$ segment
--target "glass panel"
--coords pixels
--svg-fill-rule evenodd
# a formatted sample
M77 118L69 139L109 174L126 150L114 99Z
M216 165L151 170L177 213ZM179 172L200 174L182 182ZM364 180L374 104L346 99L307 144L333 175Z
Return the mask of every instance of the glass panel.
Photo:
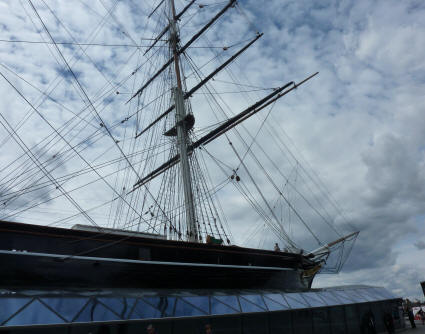
M339 290L332 290L332 293L336 295L344 304L351 304L355 301L350 296L345 293L345 291Z
M283 305L284 307L289 308L289 306L287 302L283 297L281 294L266 294L263 296L267 298L265 298L266 301L268 297L269 298L274 301L278 303ZM267 304L267 301L266 302Z
M313 333L312 322L311 311L309 310L296 310L298 311L293 311L293 332L297 334L311 334Z
M123 319L128 319L129 316L133 310L134 307L138 300L137 298L133 298L125 297L126 298L122 298L124 306L125 305L126 305Z
M176 299L175 297L161 296L159 297L143 297L144 302L145 301L152 306L160 311L161 317L172 316L173 316L174 304Z
M374 288L368 288L366 289L361 289L363 290L361 291L366 293L374 299L372 300L380 300L384 299L382 295L378 293L377 292Z
M352 290L348 290L344 291L351 299L358 303L365 302L366 302L369 300L357 292L357 290L352 289L354 290Z
M313 309L312 311L313 323L314 333L317 334L325 334L330 333L330 324L328 310L327 308L319 308L317 309Z
M228 305L229 306L234 308L235 310L240 311L240 309L237 297L235 296L214 296L214 298L215 298L221 302Z
M83 298L61 297L56 298L52 297L48 297L44 298L39 298L48 305L68 321L72 321L76 315L77 315L87 302L89 298Z
M233 308L218 301L215 297L211 297L211 314L228 314L237 313L240 311L238 311Z
M244 298L251 302L266 310L266 307L263 300L262 296L258 294L259 295L242 295L240 296Z
M136 319L155 318L161 318L161 313L159 310L139 299L136 304L132 313L130 314L129 319Z
M373 291L375 295L379 297L380 300L387 299L388 299L388 296L386 294L385 289L379 288L372 288L369 290Z
M196 316L205 315L208 314L195 307L187 303L183 300L177 300L176 303L175 313L174 316Z
M83 322L100 321L117 320L121 320L119 316L110 310L100 303L95 299L91 299L90 301L83 309L80 313L77 313L77 318L72 321L77 322Z
M391 292L384 288L376 288L379 289L381 294L387 299L393 299L397 298L396 296L391 293Z
M331 333L334 334L344 334L346 333L345 320L344 307L342 306L337 306L329 308L329 313L331 326L332 330Z
M41 303L37 300L34 301L17 314L6 323L6 326L19 325L44 324L58 324L66 322L54 313L47 308Z
M288 309L289 307L290 306L285 306L281 304L276 302L273 300L266 297L264 297L264 300L266 304L269 311L284 310Z
M252 303L253 302L248 301L242 297L239 298L239 299L242 310L242 312L265 312L266 310L257 305Z
M359 296L360 295L368 301L375 301L378 299L374 296L373 296L369 293L368 293L367 289L360 289L356 290L356 292Z
M273 334L292 334L292 321L291 312L271 312L273 313L269 313L269 319L270 333Z
M9 298L1 298L0 301L1 305L2 305L0 309L0 324L7 320L7 319L15 313L26 304L30 302L33 299L29 298L11 298L7 297Z
M246 315L242 317L242 332L245 334L269 334L268 327L268 319L266 314L254 314L252 315Z
M360 333L360 325L359 316L356 305L346 305L344 307L346 319L347 329L347 333L350 334L356 334Z
M132 299L126 298L103 297L101 298L96 298L107 307L118 315L123 319L126 319L126 317L134 304L135 300L133 297Z
M303 292L303 297L307 300L310 305L310 306L315 307L326 306L326 303L321 299L317 296L315 292L305 292L304 294Z
M284 295L289 305L292 309L303 308L309 307L309 306L305 300L297 293L289 293Z
M322 292L317 292L326 302L329 305L338 305L345 304L333 294L331 292L325 291L320 291Z
M197 307L206 313L209 314L209 297L207 296L198 296L196 297L186 297L180 298L183 300Z
M93 303L91 299L83 308L83 309L79 311L72 321L75 322L89 322L93 321L92 317L91 316L91 308Z
M107 308L102 304L98 302L95 305L92 309L93 317L93 321L104 321L117 320L121 320L121 318L116 314Z

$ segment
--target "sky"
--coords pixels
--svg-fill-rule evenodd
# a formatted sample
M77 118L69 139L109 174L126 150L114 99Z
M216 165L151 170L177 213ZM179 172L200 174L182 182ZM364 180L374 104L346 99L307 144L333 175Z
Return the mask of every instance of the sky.
M351 284L366 284L384 286L399 296L424 299L419 282L425 280L425 159L425 108L423 101L425 90L425 6L422 1L321 1L317 4L311 1L268 0L265 6L258 6L258 1L240 0L240 8L222 18L219 25L213 27L204 43L212 45L227 45L254 37L256 30L265 34L232 68L252 85L260 87L275 87L293 80L297 82L318 70L319 75L284 98L276 105L271 116L285 133L285 139L318 175L343 211L345 218L360 233L350 257L339 275L318 275L314 287ZM71 113L59 112L58 102L73 111L81 109L81 92L52 45L4 42L8 40L40 41L47 38L28 1L0 1L0 70L34 105L38 104L53 125L57 126L71 119ZM146 15L149 9L134 1L99 0L88 3L76 0L66 2L34 0L34 4L56 41L71 41L71 34L78 43L149 44L143 37L151 37L155 29L147 23ZM75 45L59 45L88 95L96 104L106 122L111 124L120 120L129 107L124 103L139 84L138 79L126 81L117 94L112 89L109 95L100 96L98 92L110 82L117 83L132 72L137 64L144 63L142 53L133 58L134 48L88 47L83 55ZM0 77L0 112L15 128L29 106L4 79ZM199 28L206 19L223 6L223 2L196 1L197 9L189 12L193 17L181 31ZM20 130L22 140L28 145L33 145L49 131L49 127L33 114ZM237 235L247 214L237 198L224 202L236 208L232 217L237 222L232 234ZM95 150L94 141L85 143L91 153L86 158L105 155L105 148L113 145L104 137ZM41 103L40 93L6 69L12 70L42 91L57 85L51 94L54 100ZM10 141L1 147L4 160L12 159L20 149ZM201 49L189 50L201 65L212 56ZM243 97L235 96L227 101L231 108L239 109L246 102ZM97 120L90 120L80 134L69 132L77 138L95 124ZM37 147L36 154L41 156L52 149L48 145ZM113 136L125 138L126 126L114 130ZM66 168L58 159L56 175ZM230 152L219 147L214 149L227 157ZM199 117L200 125L211 120L205 115ZM94 197L101 197L104 189L95 189ZM217 89L229 90L229 86L216 83ZM62 27L54 17L49 8L61 19ZM262 144L269 145L267 136L262 136ZM152 73L154 65L139 75ZM254 132L259 122L247 126ZM175 2L181 9L187 2ZM197 106L198 96L194 96L193 107ZM72 58L76 51L82 56ZM88 198L84 192L76 195ZM205 11L199 4L207 4ZM166 53L157 55L165 59ZM208 63L203 73L208 73ZM58 202L64 211L64 203ZM3 128L2 137L7 135Z

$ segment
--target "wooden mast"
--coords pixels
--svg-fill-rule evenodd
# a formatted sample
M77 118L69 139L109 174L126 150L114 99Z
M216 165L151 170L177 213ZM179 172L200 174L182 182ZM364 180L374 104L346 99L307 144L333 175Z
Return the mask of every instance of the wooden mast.
M188 130L185 122L186 112L184 104L184 96L182 88L182 84L179 64L178 39L177 21L174 0L170 0L171 13L170 24L170 47L172 51L176 78L177 87L173 88L176 112L177 143L180 157L181 172L183 181L185 208L186 214L186 222L189 241L195 242L199 241L195 213L190 166L187 152L188 142Z
M251 41L232 56L207 76L203 79L198 84L193 87L187 92L183 95L185 100L189 98L194 93L204 85L218 73L234 60L252 45L256 41L264 34L259 34ZM135 138L137 138L148 130L158 122L170 113L175 107L175 105L171 105L168 109L136 135Z

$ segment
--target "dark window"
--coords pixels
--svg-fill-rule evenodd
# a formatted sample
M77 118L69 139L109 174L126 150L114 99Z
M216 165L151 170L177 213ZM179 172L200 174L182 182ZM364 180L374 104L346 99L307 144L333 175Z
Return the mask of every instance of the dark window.
M373 323L377 332L385 331L385 327L383 325L382 314L380 306L376 303L363 303L357 305L359 311L360 319L360 325L363 330L367 332L367 329L371 326L371 322Z
M330 333L330 321L329 317L328 308L317 308L319 309L314 309L312 310L313 320L313 325L314 333L317 334L325 334Z
M357 310L356 305L348 305L344 306L346 318L347 329L347 333L350 334L356 334L360 333L360 326L359 315Z
M329 309L330 321L331 322L332 334L346 334L345 315L343 306L334 306Z
M290 310L285 312L273 312L269 314L269 318L270 334L292 334L292 318Z
M383 320L384 313L383 310L383 303L379 302L374 302L376 303L371 303L371 309L375 317L376 326L376 330L378 333L381 332L385 332L386 330Z
M239 317L217 317L219 318L211 319L211 321L206 320L211 326L214 334L240 334L242 333L241 326L241 318Z
M309 334L313 333L311 311L307 310L299 310L293 312L293 332L297 334Z
M151 260L151 249L146 247L143 247L139 248L139 260L142 260L147 261Z
M242 319L242 323L243 333L246 334L267 334L269 333L268 328L268 319L266 314L250 314L248 315L244 315Z
M203 327L205 326L200 320L196 320L182 319L181 320L177 320L173 321L173 329L172 333L179 334L177 333L191 334L195 334L204 333L205 331ZM158 333L162 334L163 333L158 331ZM143 331L139 333L145 333Z
M130 334L146 333L147 329L147 327L151 324L155 329L156 333L161 334L169 334L173 333L172 328L173 324L169 321L163 322L156 322L152 321L154 322L149 322L134 324L137 325L132 328L136 329L137 327L137 331L133 330L134 331L129 331L128 334L132 333Z

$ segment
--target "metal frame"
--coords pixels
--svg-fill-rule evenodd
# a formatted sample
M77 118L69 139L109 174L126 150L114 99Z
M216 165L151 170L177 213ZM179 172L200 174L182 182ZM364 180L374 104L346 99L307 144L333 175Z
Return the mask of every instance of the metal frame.
M16 325L17 319L23 325L42 324L52 324L52 322L42 322L52 314L62 320L62 324L86 322L86 320L80 319L81 315L91 307L91 321L95 322L157 319L179 317L194 318L193 314L200 316L232 315L310 309L373 302L398 299L384 288L364 286L330 288L311 290L307 292L300 292L295 295L291 292L270 290L232 291L227 290L217 291L195 290L185 291L115 290L87 291L81 290L59 291L18 291L0 290L0 307L4 310L10 310L10 314L6 314L4 318L0 320L0 327L7 327L11 324ZM50 305L47 298L51 298L56 301L62 299L67 313L74 303L79 305L72 319L63 314L64 310L58 309L57 305ZM43 307L37 308L38 314L26 314L26 310L37 300ZM205 309L190 302L190 297L199 297L205 301ZM137 313L136 307L149 306L149 318ZM177 303L182 303L189 313L176 315ZM95 313L97 304L114 315L113 319L102 311L98 314ZM16 310L12 309L18 299L29 299L24 305L20 305ZM328 292L332 297L332 302L328 303L322 292ZM243 304L256 306L257 311L252 308L245 312ZM305 302L292 303L288 298L296 300L302 298ZM262 303L257 304L251 296L257 296ZM271 298L273 294L282 297L281 301ZM123 310L116 310L117 304L122 304ZM275 307L271 309L268 304L269 299ZM224 300L220 297L229 297L234 300ZM324 305L317 305L317 301L322 301ZM130 304L124 303L124 300L131 300ZM214 306L218 306L221 310L214 310ZM114 303L108 304L108 300ZM76 299L80 303L75 303ZM334 303L339 300L339 304ZM129 310L124 309L129 306Z

